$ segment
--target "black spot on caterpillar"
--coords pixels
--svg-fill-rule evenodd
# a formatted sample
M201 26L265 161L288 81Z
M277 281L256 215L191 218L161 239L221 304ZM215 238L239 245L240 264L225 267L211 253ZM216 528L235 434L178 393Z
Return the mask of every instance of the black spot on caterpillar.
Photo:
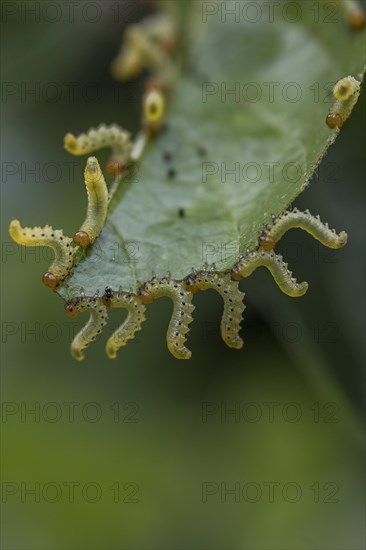
M343 10L347 18L349 24L352 29L360 30L365 27L366 21L366 14L360 2L356 0L336 0L341 10Z

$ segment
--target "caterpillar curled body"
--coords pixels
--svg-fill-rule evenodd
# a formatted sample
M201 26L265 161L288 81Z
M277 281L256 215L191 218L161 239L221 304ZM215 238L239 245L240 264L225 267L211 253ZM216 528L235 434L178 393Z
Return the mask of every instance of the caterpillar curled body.
M110 175L115 175L116 171L120 172L131 163L131 153L133 148L133 144L130 133L115 124L108 126L101 124L97 129L92 128L87 133L83 133L76 137L72 133L68 133L64 138L64 147L70 153L77 156L91 153L104 148L111 148L112 154L107 165L107 170Z
M173 356L179 359L189 359L192 353L185 347L186 335L189 330L188 325L193 321L192 314L194 308L192 301L192 293L187 291L184 283L171 280L167 277L160 280L154 278L149 282L145 284L142 290L146 297L150 295L152 299L157 299L161 297L169 297L173 302L173 313L169 325L167 333L167 345L169 350Z
M63 234L63 230L54 230L51 226L39 227L22 227L18 220L12 220L9 227L9 234L16 243L26 246L41 246L50 247L55 253L55 258L52 264L48 267L48 272L43 275L43 283L48 287L55 291L60 284L67 276L70 272L73 265L73 261L74 253L76 249L73 245L73 240Z
M249 252L246 256L241 258L236 266L233 268L232 273L233 278L238 280L242 277L246 278L252 274L258 267L266 267L271 273L276 283L282 292L292 297L298 297L304 295L308 289L308 282L297 283L288 269L281 256L276 254L272 251L268 252L262 249L257 252Z
M302 212L295 208L291 211L286 212L278 218L274 218L273 223L269 229L266 229L260 238L260 245L267 251L272 250L275 245L287 231L293 228L300 228L306 231L325 246L329 248L338 249L344 246L347 242L347 233L343 231L337 234L334 229L330 229L327 223L325 224L322 223L319 216L312 216L308 210Z
M348 76L338 81L333 88L333 94L336 100L332 107L331 107L326 119L326 124L333 129L340 129L343 125L350 115L359 97L361 88L361 83L352 76Z
M113 292L111 289L107 288L102 302L109 307L118 308L123 308L127 309L128 313L127 317L121 325L113 334L109 339L106 346L106 353L109 358L113 359L117 357L117 353L119 349L127 344L129 340L134 338L135 333L140 330L142 324L145 319L145 314L146 308L139 298L139 297L130 293L126 293L121 291L117 292Z
M245 308L243 301L244 295L239 289L239 284L231 279L230 274L223 275L216 272L201 272L187 278L186 283L187 289L194 293L211 289L217 291L223 299L224 303L224 310L221 322L221 335L224 342L231 348L239 349L243 346L243 342L239 334L240 328L240 323L242 319L242 314Z
M90 311L90 317L87 323L75 337L71 345L71 353L74 358L79 361L84 360L85 356L83 352L97 337L102 331L107 322L108 317L107 313L107 309L100 298L96 297L79 297L66 303L64 307L67 314L72 318L84 311Z
M107 214L108 204L108 191L106 183L98 162L95 157L89 157L86 166L84 176L87 193L88 204L86 217L78 232L75 233L74 240L80 247L85 248L92 244L99 235L104 226Z
M144 18L139 24L130 25L126 31L120 52L117 57L113 62L111 67L113 76L118 80L128 80L135 77L145 69L150 70L153 74L161 76L171 69L170 53L174 50L175 46L177 32L175 23L172 18L166 15L155 15Z

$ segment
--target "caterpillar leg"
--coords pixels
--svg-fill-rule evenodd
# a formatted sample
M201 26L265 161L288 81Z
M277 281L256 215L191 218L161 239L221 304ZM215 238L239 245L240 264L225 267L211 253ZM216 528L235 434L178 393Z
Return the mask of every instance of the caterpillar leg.
M266 267L271 273L279 288L286 294L292 297L298 297L304 295L308 289L308 282L297 283L295 278L292 277L292 273L288 269L287 264L285 264L281 256L276 254L272 251L268 252L260 249L260 251L248 253L245 257L241 258L238 264L232 271L232 276L237 279L241 277L249 277L258 267Z
M145 314L146 308L139 298L135 295L121 292L113 293L110 289L106 289L106 293L103 299L105 305L116 308L123 308L127 309L128 313L127 317L120 327L117 329L109 339L106 346L106 353L109 358L113 359L117 357L117 353L120 348L128 343L128 340L133 339L136 332L141 330L141 326L145 319Z
M9 227L9 234L16 243L26 246L43 246L50 247L55 253L55 261L48 267L48 272L43 275L43 283L54 291L56 290L59 285L66 277L70 271L73 265L73 258L76 247L73 246L73 240L63 234L62 230L54 230L51 226L39 227L22 227L18 220L12 220Z
M337 235L334 229L330 229L328 224L323 224L318 216L312 216L309 211L302 212L295 208L294 210L286 212L278 218L273 220L273 224L270 228L266 230L260 238L260 244L265 250L270 251L288 230L295 228L301 228L310 234L322 244L330 248L337 249L343 247L347 242L347 234L343 231Z
M107 214L108 204L108 189L97 159L94 157L88 157L84 175L88 201L87 208L87 214L85 220L79 230L74 236L74 240L80 247L85 248L92 244L99 235L104 226Z
M155 278L148 283L146 283L140 294L145 303L149 303L151 299L157 299L165 296L170 297L173 302L174 307L173 312L167 333L167 345L170 352L178 359L189 359L191 356L191 351L186 348L184 344L186 340L185 334L189 331L188 325L193 321L192 314L194 307L192 303L192 293L187 291L184 283L180 283L165 279L159 280Z
M245 308L243 301L244 295L239 289L239 283L231 279L230 274L222 275L215 272L203 272L190 276L186 281L186 285L187 289L194 293L200 291L204 291L209 289L213 289L217 291L223 299L224 303L224 310L221 322L221 334L224 342L231 348L240 349L243 345L243 341L239 335L240 327L240 323L242 319L242 314Z
M100 298L79 297L66 303L64 307L68 315L72 318L84 311L90 310L91 315L87 323L74 339L71 345L71 353L74 358L79 361L84 360L85 356L83 350L89 346L102 331L107 322L108 317L107 313L107 309Z

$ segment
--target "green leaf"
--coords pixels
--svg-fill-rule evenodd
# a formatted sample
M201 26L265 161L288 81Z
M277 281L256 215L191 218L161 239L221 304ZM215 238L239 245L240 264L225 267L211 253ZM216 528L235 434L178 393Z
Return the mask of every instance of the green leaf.
M218 11L204 20L201 3L196 2L191 14L192 19L183 29L188 44L182 77L178 82L168 109L167 128L149 144L133 177L121 179L111 202L107 223L98 239L75 268L59 293L64 299L79 293L82 287L88 296L107 287L136 291L142 283L151 279L152 271L160 278L170 271L173 279L182 280L194 269L214 262L218 271L230 270L241 251L256 248L263 226L286 209L304 189L337 132L328 128L324 120L333 101L331 94L332 84L349 74L361 80L364 63L364 33L350 29L342 13L338 11L331 22L327 21L323 3L311 3L319 6L319 23L309 4L301 4L302 15L295 23L286 21L291 15L291 4L285 12L282 5L275 13L274 23L269 21L263 4L261 19L253 24L241 13L239 23L230 15L222 16L223 3L216 4ZM172 162L162 159L165 152L172 153Z

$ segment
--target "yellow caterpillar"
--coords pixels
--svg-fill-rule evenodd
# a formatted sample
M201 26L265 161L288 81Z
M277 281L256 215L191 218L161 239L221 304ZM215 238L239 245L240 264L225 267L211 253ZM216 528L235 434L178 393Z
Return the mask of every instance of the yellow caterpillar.
M348 76L338 81L333 88L333 94L336 100L329 112L326 119L326 124L333 129L340 129L343 125L350 115L359 97L361 88L361 83L352 76Z
M347 234L343 231L338 235L334 229L330 229L327 223L325 224L322 223L319 216L312 216L309 211L302 212L295 208L291 211L287 211L278 218L274 218L271 226L264 231L259 240L261 246L264 250L269 251L273 249L276 244L288 230L295 228L300 228L306 231L325 246L329 248L337 249L343 247L347 242Z
M80 247L85 248L95 241L104 227L107 214L108 204L108 191L107 186L98 162L95 157L89 157L86 166L84 175L88 201L86 218L79 230L74 236L74 240Z
M42 280L45 285L55 291L60 284L68 275L72 267L75 248L73 246L72 239L64 235L62 230L54 230L51 226L39 227L22 227L18 220L14 220L10 222L9 230L9 234L16 243L26 246L41 246L50 247L55 253L55 259L43 276Z
M82 296L68 302L64 305L65 310L69 317L73 318L81 312L86 311L90 311L91 314L88 322L83 328L75 337L71 345L71 354L76 360L81 361L85 358L83 351L92 342L93 342L102 331L107 322L108 317L107 313L107 309L100 298L96 297L84 297Z
M143 99L143 126L146 131L153 134L157 132L160 129L163 122L165 111L165 102L164 97L161 91L153 88L146 93Z
M170 53L174 50L176 41L176 25L170 16L161 14L162 15L154 15L146 18L138 24L130 25L126 31L121 49L117 57L112 64L112 73L115 79L120 80L128 80L136 76L141 73L143 69L148 69L156 76L161 78L162 82L166 80L172 70L172 64L170 58Z
M167 296L173 301L173 312L167 333L167 345L170 352L178 359L189 359L192 353L185 347L184 343L186 340L186 334L189 330L188 325L193 321L192 314L194 307L192 303L192 294L186 290L184 283L174 282L167 277L160 280L153 278L150 282L145 284L140 294L147 303L155 299Z
M231 348L239 349L243 346L243 342L239 334L240 328L240 323L242 319L242 313L245 308L243 301L244 295L239 289L238 282L231 280L230 274L223 275L214 271L212 272L201 272L197 274L193 274L186 279L186 287L193 293L210 289L216 290L220 295L224 302L224 310L221 322L221 335L224 342Z
M248 277L259 267L266 267L271 273L280 290L289 296L294 297L298 297L304 295L308 289L308 283L304 282L299 284L290 272L287 265L283 260L281 256L276 254L272 251L268 252L264 250L260 250L257 252L250 252L239 260L238 264L233 268L232 273L233 278L237 280Z
M112 154L110 159L107 165L107 169L110 175L114 175L130 164L131 160L131 153L133 148L133 144L130 133L115 124L108 126L102 124L96 129L92 128L87 133L83 133L76 137L71 133L66 134L64 141L64 147L70 153L77 156L91 153L104 148L111 148Z
M105 305L114 308L122 308L127 309L128 313L127 317L120 327L117 329L109 339L106 346L106 353L109 358L113 359L117 357L117 353L119 349L127 344L129 340L134 338L135 333L140 330L142 324L145 319L145 312L146 308L139 298L138 296L120 291L117 294L107 287L102 300Z

